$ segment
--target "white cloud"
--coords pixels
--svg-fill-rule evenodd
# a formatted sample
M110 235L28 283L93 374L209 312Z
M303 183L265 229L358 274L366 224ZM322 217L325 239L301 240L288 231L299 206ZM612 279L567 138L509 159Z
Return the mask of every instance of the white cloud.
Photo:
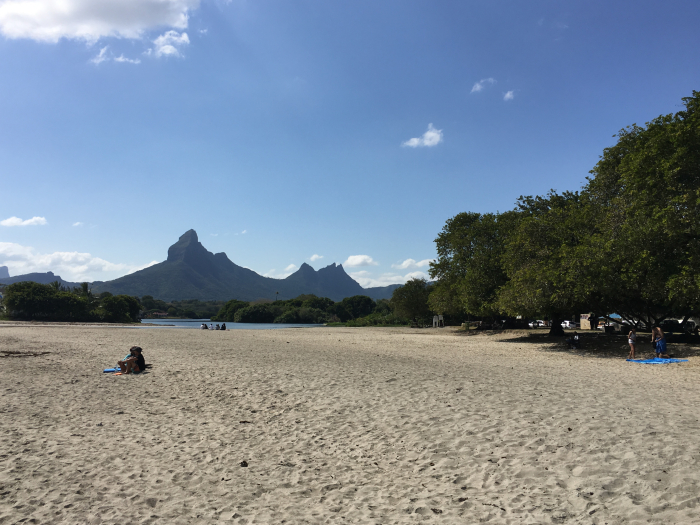
M496 83L496 80L493 78L487 78L479 81L475 83L470 93L480 92L481 91L488 85L492 85Z
M404 275L393 273L385 273L376 277L367 271L361 271L357 272L352 272L348 274L364 288L372 287L387 286L393 284L403 284L410 279L415 278L423 278L428 279L428 277L425 273L418 271L408 273Z
M310 261L314 262L314 261L322 259L324 256L316 254L315 254L310 257Z
M139 271L157 264L159 264L159 261L154 260L144 265L135 267L127 272L127 274L130 274Z
M246 234L247 232L247 230L244 230L240 233L242 234Z
M173 30L170 30L156 38L153 42L155 45L155 53L156 57L169 56L180 57L181 55L178 48L190 43L187 33L179 33Z
M130 59L124 56L123 54L118 57L114 57L112 53L108 53L109 46L105 46L100 49L98 54L89 61L97 66L103 62L110 61L121 63L140 64L141 61L138 59Z
M14 216L7 219L0 221L0 225L8 227L21 226L47 225L47 220L43 217L38 217L36 216L30 219L24 220L20 218Z
M509 91L505 93L503 100L505 101L509 101L514 99L514 91Z
M114 61L117 62L122 63L139 64L141 63L140 59L130 59L126 57L125 58L123 54L118 57L114 58Z
M294 271L298 269L298 268L295 264L291 264L287 266L284 271L287 272L293 273Z
M84 223L79 221L72 224L73 227L79 227L84 225Z
M373 258L367 255L351 255L342 265L349 267L354 267L371 266L378 265L378 262L374 261Z
M216 237L220 234L216 233L210 233L210 236L212 236Z
M0 266L8 266L12 275L18 275L35 272L44 272L51 271L68 281L77 281L110 280L154 264L155 261L145 266L139 266L120 263L113 263L87 253L73 252L56 252L45 254L37 252L34 248L13 243L0 242Z
M105 47L101 48L98 54L90 60L90 62L96 65L98 65L103 62L109 59L106 54L108 49L108 46L103 46Z
M416 147L433 147L443 141L443 134L442 130L435 129L432 123L430 123L426 132L420 137L416 138L412 138L402 143L402 146L415 148Z
M409 258L400 263L396 264L391 264L392 268L399 269L414 269L426 267L435 260L433 259L426 259L419 261L414 260Z
M93 43L104 37L114 37L135 39L142 38L146 31L161 27L172 27L181 30L187 28L189 13L199 7L200 0L20 0L0 0L0 33L11 39L25 38L43 42L56 43L62 38L82 40Z

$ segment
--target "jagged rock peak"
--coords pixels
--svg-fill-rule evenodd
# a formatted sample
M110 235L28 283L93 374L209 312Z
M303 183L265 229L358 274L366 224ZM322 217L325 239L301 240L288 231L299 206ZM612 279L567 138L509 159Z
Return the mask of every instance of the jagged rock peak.
M187 253L207 252L198 240L197 232L192 229L183 234L176 243L171 246L168 251L168 261L175 261L183 259Z
M333 263L329 265L319 270L319 271L332 272L344 272L344 270L341 264L336 265L336 263Z

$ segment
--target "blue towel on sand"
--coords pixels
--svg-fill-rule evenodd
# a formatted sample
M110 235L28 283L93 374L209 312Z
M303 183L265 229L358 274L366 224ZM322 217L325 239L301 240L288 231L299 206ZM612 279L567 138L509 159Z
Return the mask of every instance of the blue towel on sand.
M627 359L626 361L630 362L646 364L660 364L675 363L686 362L689 360L685 359L663 358L654 358L652 359L641 360L637 360Z
M109 368L103 370L103 373L112 373L119 372L122 370L119 368Z

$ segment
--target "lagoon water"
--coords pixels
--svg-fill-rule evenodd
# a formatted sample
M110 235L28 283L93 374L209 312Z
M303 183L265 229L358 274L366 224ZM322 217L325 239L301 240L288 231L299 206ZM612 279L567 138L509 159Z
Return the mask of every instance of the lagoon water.
M144 319L140 322L147 327L166 326L178 328L200 329L202 323L217 325L209 319ZM318 327L324 325L320 324L293 324L271 323L237 323L231 322L226 324L227 330L238 329L252 329L256 330L267 329L300 328Z

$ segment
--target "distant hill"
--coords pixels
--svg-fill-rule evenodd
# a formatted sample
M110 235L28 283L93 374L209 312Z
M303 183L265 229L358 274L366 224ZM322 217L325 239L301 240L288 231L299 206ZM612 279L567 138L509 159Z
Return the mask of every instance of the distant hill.
M397 285L364 289L346 273L341 265L332 264L317 271L305 263L294 273L284 279L275 279L262 276L253 271L237 265L227 258L225 253L211 253L201 244L195 231L191 229L169 248L166 261L111 281L92 283L93 293L108 291L114 294L124 294L140 296L147 295L167 301L187 299L214 300L236 299L249 301L262 298L275 299L290 299L302 294L313 294L339 301L346 297L357 295L368 295L374 299L389 298Z
M0 278L0 284L11 284L24 281L31 281L43 284L48 284L58 280L61 284L67 287L75 287L79 286L79 283L64 281L61 277L56 275L49 271L45 273L32 273L14 276L10 277ZM5 267L0 267L0 268L7 268Z

